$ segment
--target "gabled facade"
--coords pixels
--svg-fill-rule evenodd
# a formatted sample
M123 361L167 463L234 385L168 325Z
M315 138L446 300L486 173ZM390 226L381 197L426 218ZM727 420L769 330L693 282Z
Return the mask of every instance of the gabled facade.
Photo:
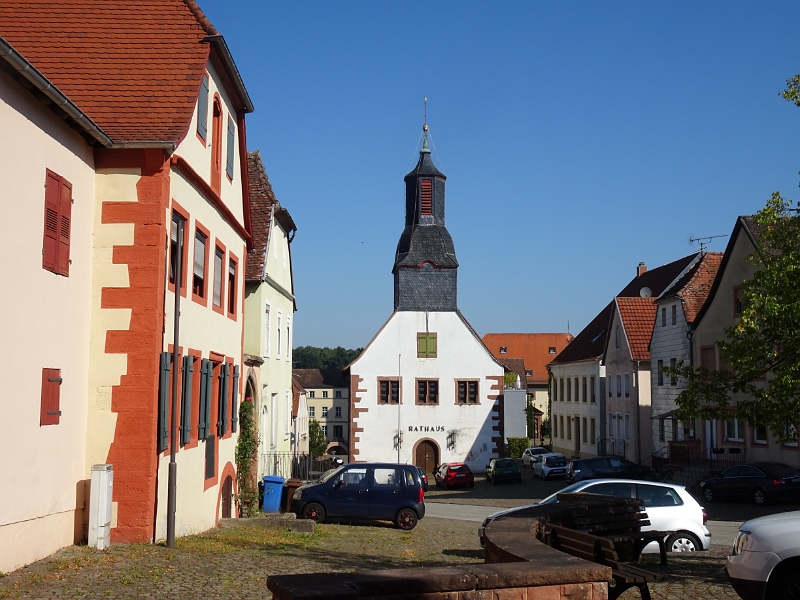
M693 360L691 345L691 329L716 277L723 253L701 252L682 277L662 293L655 301L657 312L650 341L652 408L652 446L654 454L667 459L669 442L695 439L698 433L692 423L678 422L675 417L677 406L675 399L685 387L684 382L665 374L662 369L674 366L681 361L690 365Z
M316 420L320 425L327 441L326 454L348 455L349 451L349 425L350 421L349 408L349 386L340 369L294 369L293 373L296 381L306 390L307 418Z
M692 333L693 364L714 370L721 368L722 358L716 342L726 339L725 329L737 323L744 302L741 286L743 282L753 278L757 267L747 261L747 256L758 255L760 226L750 216L740 216L737 220L720 264L718 273L707 299L696 318ZM800 467L800 456L797 442L782 445L767 428L754 423L745 423L733 417L725 421L696 421L694 427L700 449L708 459L722 459L736 456L749 462L772 461ZM736 392L731 398L731 405L735 404L742 396ZM718 453L713 449L722 450Z
M616 453L624 444L617 444L618 438L614 422L613 436L609 437L608 413L606 408L608 396L607 381L607 369L603 359L616 303L612 301L590 322L548 366L551 374L551 435L553 450L569 456L590 456ZM620 298L655 297L682 275L692 261L693 254L649 271L643 262L636 267L636 275L616 297Z
M606 370L606 384L607 438L614 449L614 454L622 456L637 463L652 455L651 436L651 417L650 364L649 345L656 309L653 297L617 297L614 302L604 354L604 363Z
M418 164L406 177L405 226L398 243L394 266L394 311L388 320L347 370L350 378L350 460L413 463L431 473L437 464L464 460L474 472L484 472L490 459L504 454L503 381L504 367L497 362L457 308L457 262L452 239L445 226L445 176L432 164L426 133Z
M24 497L48 499L13 508L27 514L0 516L0 570L8 570L48 553L68 539L85 539L91 465L110 463L114 467L112 542L159 541L166 536L169 448L175 444L177 464L176 535L198 532L214 526L220 517L234 514L236 429L242 354L244 261L250 239L244 121L253 108L224 40L192 0L167 0L160 3L99 4L2 2L2 47L4 111L18 125L9 148L31 143L26 164L32 182L53 181L63 192L57 214L62 236L53 267L63 279L41 282L59 307L54 310L44 302L28 303L14 319L28 323L61 321L58 337L70 346L47 342L44 356L38 348L48 335L27 336L18 345L21 355L37 358L30 367L40 373L41 391L25 388L10 420L32 428L4 456L37 454L36 447L53 454ZM40 223L7 224L7 232L27 237L46 228L51 214L44 208L29 211ZM177 363L172 359L176 287L181 301ZM31 419L30 405L39 405L45 395L52 424ZM172 377L177 377L176 430L170 431ZM42 260L42 249L32 242L24 252ZM62 392L67 413L52 402ZM42 243L45 259L51 258L50 241ZM19 171L2 182L22 181ZM65 120L56 125L48 111ZM63 200L69 187L73 203ZM75 226L64 229L65 217Z
M298 447L293 416L292 339L294 327L293 319L296 308L293 283L290 245L297 229L289 213L277 200L264 168L259 152L248 153L248 169L252 219L254 224L253 249L248 255L245 297L245 351L248 355L260 357L260 361L248 370L248 381L254 391L259 427L259 475L281 475L289 478L289 462L280 458ZM276 471L275 465L283 465Z

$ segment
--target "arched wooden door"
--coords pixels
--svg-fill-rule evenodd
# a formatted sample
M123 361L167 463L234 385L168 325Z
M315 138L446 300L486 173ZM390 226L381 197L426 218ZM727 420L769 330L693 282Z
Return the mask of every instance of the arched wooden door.
M232 512L232 503L233 485L232 478L230 475L225 478L222 488L221 506L222 518L231 518Z
M435 468L439 463L439 451L437 445L433 442L425 440L419 443L416 449L415 458L415 466L421 467L426 473L432 474Z

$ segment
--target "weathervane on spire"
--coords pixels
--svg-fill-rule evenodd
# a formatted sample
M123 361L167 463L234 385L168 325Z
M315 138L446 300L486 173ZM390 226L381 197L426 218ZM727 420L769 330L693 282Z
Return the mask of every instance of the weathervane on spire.
M427 120L427 97L424 97L424 113L423 136L423 142L422 146L421 153L430 153L427 142L428 129Z

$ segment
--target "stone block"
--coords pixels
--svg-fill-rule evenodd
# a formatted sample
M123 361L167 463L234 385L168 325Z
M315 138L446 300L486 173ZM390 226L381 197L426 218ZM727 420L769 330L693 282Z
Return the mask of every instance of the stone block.
M575 583L573 584L566 584L561 586L561 600L593 600L593 583Z
M536 587L529 587L528 590L527 600L561 600L561 586L540 586Z

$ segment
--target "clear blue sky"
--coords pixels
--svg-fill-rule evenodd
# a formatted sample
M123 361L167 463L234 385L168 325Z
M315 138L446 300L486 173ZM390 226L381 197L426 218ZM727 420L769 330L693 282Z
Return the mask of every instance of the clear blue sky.
M248 147L260 150L277 196L299 226L292 248L298 311L295 315L295 345L360 347L368 342L391 313L393 302L392 264L404 217L403 178L416 162L425 95L437 166L447 175L447 220L459 261L459 307L478 332L539 332L578 331L631 279L640 260L652 268L693 252L689 237L730 233L737 215L756 212L775 189L798 198L800 110L777 96L788 77L800 71L800 4L796 2L330 2L199 0L201 7L228 42L257 110L247 118ZM723 251L727 240L715 240L710 249Z

